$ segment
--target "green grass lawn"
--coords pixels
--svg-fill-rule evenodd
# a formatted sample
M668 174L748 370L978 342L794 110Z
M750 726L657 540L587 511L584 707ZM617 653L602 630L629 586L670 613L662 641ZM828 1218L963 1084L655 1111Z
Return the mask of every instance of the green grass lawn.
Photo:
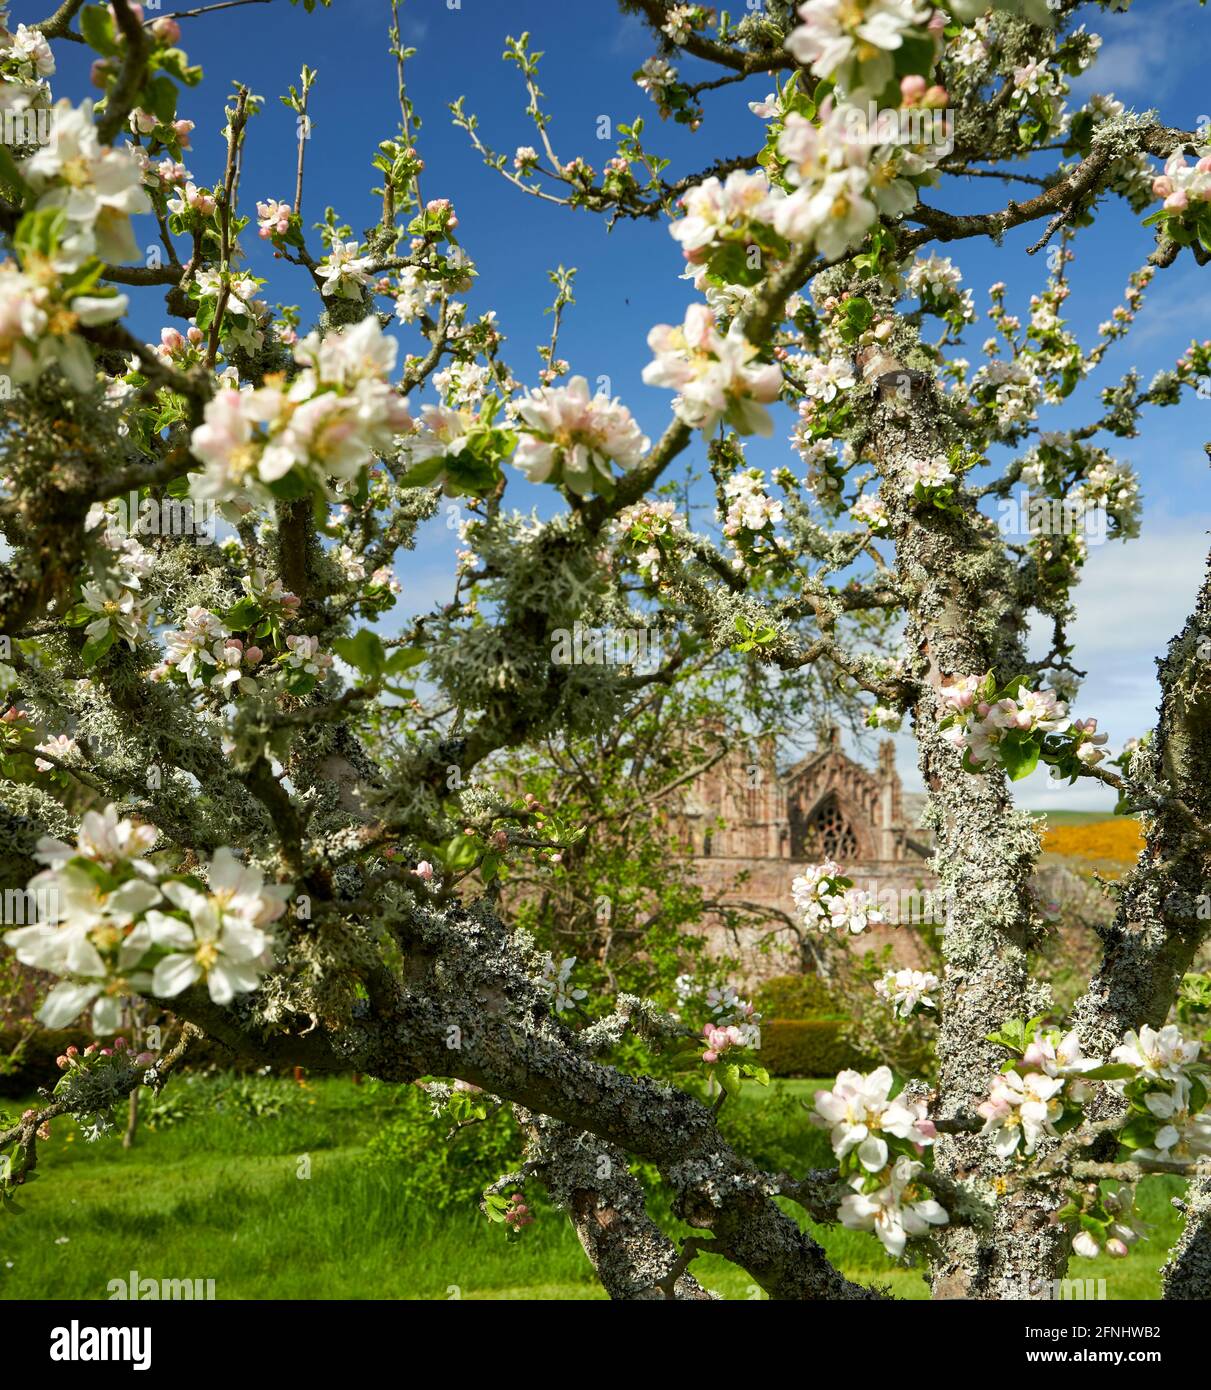
M536 1223L512 1239L473 1209L439 1211L407 1195L397 1167L367 1161L366 1143L392 1116L391 1092L327 1078L300 1089L287 1080L278 1083L290 1096L281 1114L257 1121L215 1109L172 1128L140 1132L135 1148L125 1152L116 1138L86 1145L72 1121L58 1120L41 1154L38 1176L21 1197L24 1214L0 1218L0 1298L107 1299L109 1282L137 1269L142 1278L213 1279L218 1299L296 1299L351 1298L580 1300L603 1297L567 1221L538 1200ZM1167 1199L1180 1185L1166 1178L1145 1185L1139 1204L1154 1230L1125 1260L1074 1261L1073 1277L1106 1278L1109 1299L1158 1297L1158 1270L1179 1223ZM853 1278L886 1286L900 1298L924 1298L927 1290L920 1271L892 1267L873 1236L823 1227L816 1232L834 1260ZM702 1257L693 1270L705 1284L731 1300L760 1296L744 1272L715 1257ZM763 1145L764 1093L751 1086L742 1098L733 1120ZM775 1082L781 1105L809 1097L821 1082ZM804 1118L804 1142L812 1164L825 1140ZM676 1235L689 1230L669 1220L665 1227ZM9 1111L26 1103L4 1102Z

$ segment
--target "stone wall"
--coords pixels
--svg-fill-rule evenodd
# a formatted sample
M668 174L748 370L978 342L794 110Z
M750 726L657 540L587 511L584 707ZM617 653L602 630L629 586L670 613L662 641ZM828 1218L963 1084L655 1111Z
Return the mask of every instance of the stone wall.
M802 971L805 959L795 934L787 928L787 920L795 917L790 883L811 861L711 857L694 859L695 876L707 894L737 904L767 909L755 925L733 933L716 921L705 923L701 931L712 955L739 958L741 981L746 988L771 976ZM869 860L841 866L858 887L874 895L890 923L848 938L849 948L862 952L892 945L895 962L905 967L924 964L916 934L902 926L907 921L928 921L935 932L944 928L945 904L936 896L936 879L923 862Z

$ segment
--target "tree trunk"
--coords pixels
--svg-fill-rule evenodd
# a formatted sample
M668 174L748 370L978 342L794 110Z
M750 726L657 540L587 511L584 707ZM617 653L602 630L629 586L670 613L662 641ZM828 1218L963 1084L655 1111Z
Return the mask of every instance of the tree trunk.
M935 863L947 912L942 945L945 964L938 1043L938 1118L970 1116L1005 1058L1004 1049L986 1040L1011 1017L1027 1018L1048 1007L1047 991L1028 977L1028 953L1038 928L1028 884L1039 841L1030 816L1014 809L1005 776L995 768L979 776L963 770L960 753L937 727L947 712L937 692L943 681L993 670L1005 680L1025 669L1023 614L1014 604L1015 576L994 523L965 501L961 514L913 504L910 464L945 453L957 433L952 432L931 373L908 370L883 352L866 369L878 396L866 445L879 467L896 545L898 579L909 595L906 641L919 694L913 713L936 848ZM1056 1193L1037 1187L1026 1193L1006 1186L1015 1159L1001 1160L977 1133L941 1134L934 1148L935 1169L943 1178L969 1181L994 1210L992 1229L953 1225L940 1230L933 1284L935 1298L1008 1299L1045 1298L1066 1265L1067 1241L1062 1231L1048 1224L1049 1212L1060 1204ZM914 344L905 342L902 362L913 362Z

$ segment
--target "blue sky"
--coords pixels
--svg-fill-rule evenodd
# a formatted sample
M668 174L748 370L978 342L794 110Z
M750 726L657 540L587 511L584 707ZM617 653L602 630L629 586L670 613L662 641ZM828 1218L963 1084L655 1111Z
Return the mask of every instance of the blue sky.
M533 384L539 364L534 347L550 335L548 269L577 266L576 299L560 339L560 354L591 381L604 374L653 437L668 420L668 393L641 385L648 328L658 321L679 321L694 293L681 276L680 251L664 225L625 223L608 235L602 219L528 199L486 168L450 119L448 103L462 94L480 118L482 139L501 152L536 142L516 68L500 62L506 36L528 31L545 57L540 78L557 151L601 167L612 147L595 137L602 115L615 124L644 115L648 146L672 159L673 177L756 146L762 128L745 103L770 89L765 77L707 96L707 122L697 135L661 121L630 75L655 49L643 26L602 3L508 0L404 0L405 39L420 50L409 71L409 90L423 119L424 194L451 198L460 218L459 235L481 274L467 300L475 313L494 308L507 339L505 354L517 378ZM181 112L198 122L187 163L198 183L214 183L222 173L222 104L234 80L244 80L267 101L249 132L242 188L244 199L293 196L294 116L277 101L305 62L318 70L303 213L310 224L331 204L356 233L375 219L370 158L398 121L393 66L386 50L387 0L335 0L331 10L310 15L276 0L184 21L182 47L207 70L205 83L183 97ZM1114 442L1113 452L1137 466L1145 497L1142 538L1093 548L1078 595L1077 664L1089 672L1076 712L1097 715L1115 743L1150 726L1156 698L1153 659L1183 623L1200 579L1211 521L1203 440L1211 437L1209 403L1193 400L1146 416L1139 439ZM1128 14L1091 10L1088 26L1103 35L1103 51L1076 91L1110 91L1138 111L1158 106L1166 123L1193 128L1208 103L1198 67L1211 19L1194 0L1139 0ZM1208 330L1211 279L1186 256L1156 278L1132 334L1064 407L1044 414L1043 429L1082 423L1095 414L1098 391L1132 365L1147 379ZM1127 276L1149 253L1152 235L1124 205L1107 201L1096 228L1078 241L1067 320L1086 343L1120 299ZM1001 249L973 241L948 248L982 310L990 281L1006 281L1010 312L1025 313L1030 295L1046 281L1044 258L1025 255L1040 229L1032 225L1010 234ZM454 533L438 524L399 568L405 591L399 619L450 595ZM272 277L267 298L303 306L305 324L318 304L302 271L272 262L261 242L244 234L251 268ZM1040 774L1017 789L1023 805L1107 807L1111 799L1096 786L1051 789ZM954 211L1002 207L1001 186L989 180L951 181L927 199ZM77 96L87 88L86 51L60 43L56 93ZM792 464L788 411L771 441L754 443L750 461L766 468ZM161 300L135 293L132 325L150 339L159 335ZM550 494L521 483L510 492L517 506L550 505ZM911 739L904 738L899 761L907 786L919 787ZM48 5L17 1L13 20L41 18ZM987 326L975 325L963 353L976 362ZM703 454L697 443L687 461L700 468Z

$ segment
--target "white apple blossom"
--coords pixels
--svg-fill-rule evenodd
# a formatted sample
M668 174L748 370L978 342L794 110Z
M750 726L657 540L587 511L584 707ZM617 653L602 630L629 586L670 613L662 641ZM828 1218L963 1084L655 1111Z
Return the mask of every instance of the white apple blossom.
M637 84L659 104L663 104L664 94L667 88L675 84L678 78L677 69L664 59L653 57L644 62L635 77Z
M939 455L931 458L914 457L908 460L906 471L907 475L904 485L905 490L911 493L918 487L930 491L945 487L957 480L947 457Z
M928 257L917 257L908 272L906 279L907 288L912 294L920 296L924 292L945 293L957 290L962 278L961 273L949 257L943 257L932 251Z
M1196 1040L1186 1039L1176 1025L1167 1025L1158 1030L1144 1024L1137 1032L1131 1030L1125 1033L1122 1043L1111 1051L1111 1061L1136 1067L1141 1074L1172 1083L1175 1096L1184 1101L1190 1093L1191 1068L1198 1062L1202 1045Z
M843 1198L838 1213L841 1224L848 1229L873 1231L890 1256L898 1258L902 1255L908 1238L926 1236L932 1227L948 1224L948 1213L919 1180L925 1166L902 1155L893 1166L888 1183L872 1192L864 1191L865 1181L859 1174L850 1181L855 1194Z
M376 319L369 317L323 338L313 332L294 346L294 357L305 368L285 390L280 382L253 390L220 389L206 405L203 423L192 432L191 449L207 470L194 486L195 496L225 498L236 496L244 489L262 489L294 470L307 474L317 486L327 487L327 478L350 479L369 463L374 453L390 450L397 436L414 427L406 401L385 380L394 364L398 345L383 333Z
M571 986L571 977L576 961L576 956L563 958L557 967L552 955L548 952L544 958L543 971L538 984L551 995L554 1007L557 1013L567 1012L587 996L587 991L581 988Z
M97 137L90 100L75 108L65 99L54 106L48 142L38 148L22 166L22 173L35 192L37 208L62 208L68 227L60 249L63 269L74 267L92 255L113 263L137 260L141 254L130 223L131 215L151 212L151 204L143 185L142 171L128 148L102 146Z
M194 605L187 610L185 626L178 631L170 631L164 634L164 642L167 649L166 664L180 670L192 687L202 684L199 665L215 665L210 649L217 642L229 636L229 630L219 617L205 608Z
M850 507L850 515L855 521L865 524L875 531L881 530L889 525L889 519L884 503L878 494L861 494Z
M369 257L359 256L359 243L355 240L344 241L334 239L327 257L320 261L317 269L323 278L321 291L325 297L339 297L357 300L361 297L363 287L369 283L372 261Z
M12 260L0 262L0 363L15 382L22 384L37 381L44 372L57 367L75 390L86 394L96 385L96 367L88 344L74 330L78 325L95 326L114 321L126 311L129 302L125 295L79 295L60 301L59 295L68 290L54 265L29 255L31 273L24 271Z
M925 26L930 14L928 7L918 7L909 0L808 0L797 9L802 24L792 30L785 43L794 58L819 78L832 78L855 101L880 92L892 78L894 70L891 54L901 46L908 30Z
M108 580L98 584L88 583L82 584L82 605L90 612L97 614L96 618L87 623L84 630L90 640L97 641L112 632L115 639L121 639L132 650L146 634L148 613L145 601L131 589Z
M881 1135L885 1133L921 1145L932 1144L935 1132L931 1123L924 1120L924 1106L907 1106L898 1098L889 1097L894 1081L890 1067L881 1066L867 1076L851 1069L840 1072L831 1090L817 1092L814 1098L815 1122L830 1128L830 1141L839 1160L854 1150L863 1168L876 1173L887 1165L889 1154L888 1145Z
M679 202L685 214L669 226L670 233L681 245L687 261L701 260L704 249L720 238L721 234L754 222L772 223L774 209L782 195L771 188L764 171L733 170L723 182L716 177L708 178L688 191Z
M650 444L626 407L600 393L591 397L586 378L577 375L564 387L542 387L529 393L517 406L516 414L521 432L512 462L532 482L561 481L574 492L583 495L612 478L611 463L616 463L626 472L638 466Z
M61 734L45 740L36 746L36 750L60 761L70 761L79 750L75 740L64 734ZM35 769L46 772L54 770L54 764L40 758L35 760Z
M836 354L826 360L822 358L796 358L796 366L806 367L803 385L805 393L810 397L827 403L833 401L839 392L853 389L857 380L853 365L848 357Z
M1057 1096L1064 1086L1063 1078L1032 1072L1022 1077L1015 1069L994 1078L988 1098L975 1108L986 1121L980 1134L993 1137L993 1146L999 1157L1006 1158L1021 1145L1024 1155L1033 1155L1043 1135L1055 1136L1054 1122L1060 1117L1063 1107Z
M834 861L827 860L809 867L792 881L791 892L802 924L810 929L828 930L834 928L855 934L884 921L884 915L870 895L853 887L843 876L839 867Z
M283 659L285 664L291 669L321 678L331 669L333 662L332 654L319 651L319 640L316 636L293 635L286 638L287 651Z
M174 196L167 201L167 209L178 216L191 212L204 219L209 218L214 212L217 206L217 200L209 190L199 187L190 180Z
M0 41L0 54L4 62L6 75L11 75L20 81L33 82L54 75L56 68L53 52L41 29L28 27L20 22L12 35L5 33Z
M53 868L60 867L73 857L79 856L109 867L124 861L139 861L155 843L158 833L154 826L139 823L129 818L119 818L116 805L110 802L102 811L88 811L83 814L75 847L45 835L38 840L34 857L37 861Z
M725 535L734 536L741 530L760 531L777 525L782 519L783 505L780 500L768 497L765 491L765 479L762 470L750 469L735 474L724 483L723 489L729 505L723 528Z
M236 994L255 991L271 962L272 938L262 931L222 912L207 895L197 892L180 883L165 884L165 895L174 905L188 912L188 922L155 910L147 915L154 945L169 950L154 966L151 992L165 998L173 998L198 981L204 981L215 1004L229 1004Z
M1040 1071L1049 1076L1062 1078L1077 1077L1102 1065L1102 1059L1085 1056L1076 1030L1071 1030L1062 1037L1043 1035L1038 1036L1029 1043L1023 1054L1023 1065L1033 1071Z
M709 433L724 419L739 433L772 434L772 420L763 406L777 398L783 381L779 365L754 363L757 352L734 322L725 338L717 332L714 312L702 305L691 305L682 326L658 325L649 332L648 343L657 357L643 369L644 383L677 390L673 411L689 426Z
M931 1009L937 1007L929 994L940 987L941 982L937 975L931 972L906 968L890 971L874 983L875 992L894 1006L895 1015L906 1020L918 1006Z

